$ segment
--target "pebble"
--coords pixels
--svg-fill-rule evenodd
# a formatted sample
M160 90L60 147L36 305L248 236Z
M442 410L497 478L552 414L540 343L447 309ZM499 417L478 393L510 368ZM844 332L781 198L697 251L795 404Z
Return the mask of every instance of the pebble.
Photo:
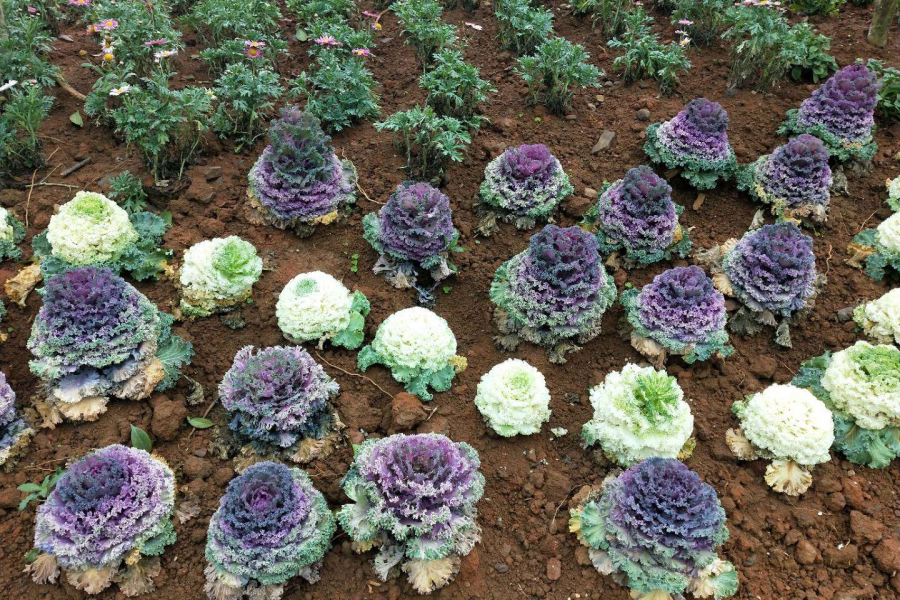
M610 148L616 137L615 132L608 130L604 130L591 150L591 154L596 154L602 151L608 150Z
M548 560L546 566L547 576L550 581L556 581L560 579L561 575L561 561L555 557Z
M494 565L494 569L499 573L504 573L508 572L509 568L506 564L502 563L498 563Z

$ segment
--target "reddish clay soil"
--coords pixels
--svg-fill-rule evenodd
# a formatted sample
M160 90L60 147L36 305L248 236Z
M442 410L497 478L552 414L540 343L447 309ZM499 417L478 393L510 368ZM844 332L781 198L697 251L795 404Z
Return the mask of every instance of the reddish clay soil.
M815 85L787 82L772 94L727 93L727 48L720 45L688 52L693 66L675 96L659 98L653 81L626 87L611 74L612 55L589 25L565 14L557 0L557 33L584 45L611 78L601 89L579 92L568 118L553 117L540 107L526 107L524 85L512 71L513 57L501 52L490 6L469 15L458 9L446 15L470 44L465 54L499 90L483 109L492 121L474 139L466 162L450 166L446 188L467 252L458 256L459 272L448 295L441 293L434 310L449 321L469 365L450 392L437 395L418 431L438 431L474 446L480 453L488 486L478 509L484 537L452 583L434 595L439 598L626 600L628 592L594 570L567 527L567 498L581 486L603 478L611 466L580 447L579 429L592 416L586 390L639 355L616 333L622 307L611 308L604 321L604 332L561 366L549 364L543 351L525 343L516 354L544 372L552 393L553 416L540 435L502 440L488 432L472 402L479 377L506 357L494 347L488 287L496 267L526 246L529 234L504 225L494 238L475 241L473 203L487 161L509 145L543 142L559 157L577 190L558 217L562 225L573 225L589 204L583 190L621 177L628 168L645 163L638 109L649 108L651 122L670 118L690 99L700 94L724 104L731 118L730 139L741 162L748 162L784 142L775 133L787 109L798 106ZM668 366L684 388L696 418L697 451L686 463L717 489L729 518L731 538L722 551L740 569L740 599L837 600L900 598L900 508L897 464L877 472L836 458L815 469L813 488L797 500L773 493L763 482L764 462L737 464L724 443L724 432L733 424L730 403L773 382L788 382L804 359L851 344L858 338L852 323L839 323L838 310L881 295L888 289L845 265L847 243L855 233L886 218L884 180L899 174L900 124L878 129L879 150L869 175L850 178L850 195L832 197L830 221L814 239L818 265L829 281L810 319L793 330L793 350L777 349L769 332L735 341L736 355L723 362ZM156 201L175 218L165 241L179 259L186 247L208 237L237 234L254 243L270 263L243 315L247 327L234 332L215 317L179 325L176 331L193 342L197 354L186 373L206 388L205 405L186 406L187 384L141 403L114 402L99 421L41 431L14 472L0 476L0 588L3 597L24 600L84 597L70 586L36 586L22 572L24 555L32 546L34 505L19 513L17 485L36 480L93 448L128 442L132 422L155 436L155 450L175 468L183 491L199 500L200 515L178 528L178 542L166 552L155 598L201 600L203 593L204 544L208 521L234 472L230 461L215 458L208 449L216 429L190 432L183 417L202 415L238 348L284 343L274 316L275 300L283 285L300 271L323 270L362 290L372 302L367 337L386 316L413 303L412 295L394 290L370 272L377 255L361 238L361 217L379 206L362 197L352 218L302 240L279 230L248 225L245 203L246 175L264 143L237 155L230 144L213 141L176 195ZM49 179L86 189L103 190L104 178L127 168L151 178L109 129L71 126L67 117L80 106L73 98L57 90L58 100L42 132L51 167L36 174L38 182L59 164ZM353 554L346 536L338 534L315 586L292 582L284 595L288 600L415 598L406 581L378 582L367 557ZM392 432L391 397L355 373L355 353L329 349L320 354L343 389L337 406L356 439ZM696 247L706 247L744 233L758 207L728 184L709 193L699 210L691 209L697 194L676 180L674 199L687 207L682 219L692 229ZM404 176L390 136L365 122L333 138L337 150L356 164L369 198L382 203ZM386 15L371 65L380 82L383 115L424 100L417 83L420 71L391 14ZM26 309L11 306L3 326L13 330L0 349L0 361L24 408L37 390L37 379L29 373L26 343L41 298L33 293ZM880 52L863 42L871 10L848 6L838 19L816 19L819 30L832 37L832 50L843 66L859 57L900 58L900 33ZM75 190L44 186L29 194L20 187L0 190L0 202L28 221L29 238L45 228L55 206L68 200ZM78 26L65 30L76 42L58 41L51 57L75 88L87 92L93 80L77 51L95 49ZM339 483L352 457L347 445L333 457L310 465L309 472L334 508L344 501ZM202 63L189 57L200 50L188 35L189 49L178 58L178 85L209 79ZM170 310L178 299L171 280L137 286L163 309ZM307 62L304 46L292 41L291 54L279 67L286 77L300 74ZM658 264L615 279L641 286L671 264ZM591 156L590 150L604 128L618 134L610 151ZM392 395L403 390L379 366L367 374ZM89 155L94 162L61 181L58 172ZM676 35L664 16L656 18L664 41ZM20 266L9 262L0 267L0 282L14 274ZM227 422L218 405L209 414L219 427ZM221 177L206 180L209 167L222 167ZM557 440L549 431L559 426L570 432ZM462 25L466 20L484 25L479 33ZM351 272L351 255L359 253L359 271ZM284 22L285 37L293 33L294 23ZM99 598L119 597L109 590Z

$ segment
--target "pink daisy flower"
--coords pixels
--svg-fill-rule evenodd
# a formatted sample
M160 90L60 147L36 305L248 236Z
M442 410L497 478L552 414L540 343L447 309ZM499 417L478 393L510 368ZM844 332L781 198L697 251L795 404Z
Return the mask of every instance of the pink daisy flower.
M356 48L352 50L352 53L358 56L365 57L370 56L372 52L368 49L364 48Z
M107 19L100 22L98 27L108 31L112 31L118 27L118 21L114 19Z

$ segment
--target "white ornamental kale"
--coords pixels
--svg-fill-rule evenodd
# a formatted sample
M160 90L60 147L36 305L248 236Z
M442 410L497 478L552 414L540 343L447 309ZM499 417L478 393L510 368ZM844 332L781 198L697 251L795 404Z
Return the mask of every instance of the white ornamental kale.
M276 305L276 315L279 327L288 340L297 343L328 340L333 344L352 349L359 347L363 340L364 318L369 312L369 302L360 291L351 292L340 282L331 275L318 271L297 275L282 290Z
M186 251L180 273L180 282L183 289L182 310L188 316L207 316L213 312L226 310L247 299L251 294L253 285L260 277L262 270L262 261L253 245L236 236L232 236L225 238L216 238L197 243Z
M492 429L502 436L528 435L540 432L541 425L549 419L551 412L549 406L551 396L542 373L527 362L517 359L508 359L494 367L482 377L478 385L474 403Z
M834 407L852 417L859 426L867 429L876 430L900 425L900 351L896 347L885 345L874 346L864 341L860 341L852 346L833 355L820 383L827 392Z
M900 211L900 175L892 180L887 181L888 196L887 203L894 211Z
M792 385L781 385L775 384L743 401L734 402L732 409L739 419L742 427L726 431L726 442L739 460L770 459L771 463L766 469L765 480L775 491L796 497L805 492L812 482L811 466L830 460L830 449L835 440L835 425L832 413L826 405L808 390Z
M753 395L746 401L733 403L733 410L740 420L743 433L760 456L776 459L792 460L802 465L810 466L830 460L830 448L834 440L834 426L831 412L824 403L807 390L790 385L774 384L761 392Z
M129 218L128 213L115 203L99 193L79 191L72 200L62 205L57 213L51 217L47 230L47 239L52 249L52 255L72 265L94 265L117 261L127 249L137 241L138 233Z
M381 323L371 344L361 350L358 357L358 367L364 371L374 364L382 364L390 369L394 378L405 385L407 391L426 401L432 398L429 386L440 392L448 390L460 364L456 356L457 344L455 336L446 321L430 310L419 307L412 307L393 314Z
M887 344L893 343L900 344L900 288L895 288L888 292L878 299L862 304L855 309L853 313L854 320L864 331L869 338L878 343Z
M590 390L590 400L594 408L594 417L584 425L582 435L586 445L600 444L605 453L622 466L630 466L649 457L675 458L692 450L690 439L693 429L693 418L689 405L683 400L683 393L675 378L653 368L627 364L621 371L608 373L604 382Z

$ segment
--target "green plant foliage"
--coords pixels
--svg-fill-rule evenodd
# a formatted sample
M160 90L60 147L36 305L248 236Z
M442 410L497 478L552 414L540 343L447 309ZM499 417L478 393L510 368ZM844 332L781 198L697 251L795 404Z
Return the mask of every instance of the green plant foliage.
M796 0L790 4L792 11L802 15L814 15L837 16L840 8L845 4L846 0Z
M878 95L877 113L884 119L895 121L900 121L900 70L892 67L886 67L881 60L870 59L866 65L878 75L881 85Z
M126 170L111 179L109 197L114 200L125 210L131 215L146 210L146 205L147 195L144 190L141 179L137 176Z
M425 179L435 176L442 177L446 161L459 162L463 160L465 147L472 142L470 135L461 121L453 117L440 116L429 106L422 107L417 105L411 109L395 113L382 122L374 124L377 129L390 131L396 134L398 147L406 154L407 172L410 176Z
M305 96L307 110L319 118L324 129L330 133L340 131L362 120L377 118L380 114L379 97L374 91L376 83L372 74L366 67L362 59L354 57L346 57L333 53L322 53L317 58L314 64L293 81L291 88L291 96Z
M440 4L435 0L403 0L405 1L393 4L392 8L404 29L404 33L408 36L407 43L414 47L418 59L424 65L432 64L434 55L443 50L454 46L458 40L455 27L443 22L442 17L443 10Z
M188 87L178 90L171 90L165 77L145 78L142 86L135 85L122 98L121 106L111 112L116 132L123 136L128 145L137 151L157 180L173 177L180 178L186 166L202 146L212 115L212 92L199 87Z
M134 448L148 452L152 452L152 446L153 448L152 440L146 432L132 424L131 426L130 435L131 443Z
M61 468L57 468L55 472L44 477L40 484L30 482L19 485L17 489L26 494L18 506L18 510L23 511L33 501L45 501L54 488L57 482L64 472Z
M532 6L528 0L496 0L495 5L495 12L500 31L499 39L503 48L519 54L530 54L543 42L553 36L553 15L550 10L542 6Z
M604 73L588 62L590 56L581 45L575 44L561 37L554 37L541 44L533 55L519 58L515 71L523 78L529 89L532 103L541 103L557 114L563 114L569 107L574 93L572 88L599 87L599 79Z
M678 42L673 41L665 45L661 44L657 34L651 32L652 19L638 6L625 19L625 30L622 36L608 42L609 47L624 50L625 54L614 59L613 68L618 71L622 71L626 81L631 82L648 77L658 80L661 94L671 93L679 82L679 74L686 72L690 69L690 63L686 57L684 49Z
M686 31L692 42L698 45L710 45L719 38L726 27L726 15L727 9L733 6L733 2L729 0L680 0L676 5L671 16L672 23L679 29Z
M237 151L253 142L264 133L276 101L285 90L279 83L279 74L265 68L258 69L243 63L235 63L228 66L216 82L215 93L219 103L212 121L212 127L222 138L235 139Z
M421 76L420 85L428 94L426 101L438 114L457 118L469 127L478 128L486 118L478 114L478 105L486 101L489 93L496 91L488 82L481 78L479 69L465 61L461 52L454 49L446 49L434 55L434 67Z
M7 102L0 104L0 174L10 173L25 169L35 169L43 164L42 143L38 136L39 128L48 115L54 100L52 96L46 95L40 85L25 83L13 87L9 92Z
M779 84L782 78L789 73L799 77L809 75L817 79L826 77L828 72L837 68L836 61L826 53L831 40L814 32L808 24L802 23L791 26L779 11L771 7L759 5L737 5L727 10L726 17L729 27L721 37L731 43L730 57L732 65L729 80L730 84L737 87L751 86L758 90L767 90Z

